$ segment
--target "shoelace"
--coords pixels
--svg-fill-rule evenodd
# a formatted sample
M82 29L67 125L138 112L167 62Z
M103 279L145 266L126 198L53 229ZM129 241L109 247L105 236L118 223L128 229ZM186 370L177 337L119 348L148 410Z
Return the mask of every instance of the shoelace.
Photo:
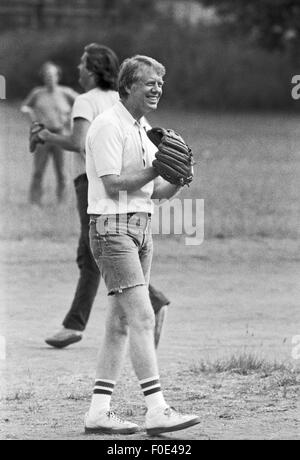
M168 407L164 410L164 414L170 417L173 414L179 417L183 417L179 412L178 413L174 407Z
M113 411L108 411L107 414L108 417L113 419L118 422L122 424L126 424L126 421L117 416Z

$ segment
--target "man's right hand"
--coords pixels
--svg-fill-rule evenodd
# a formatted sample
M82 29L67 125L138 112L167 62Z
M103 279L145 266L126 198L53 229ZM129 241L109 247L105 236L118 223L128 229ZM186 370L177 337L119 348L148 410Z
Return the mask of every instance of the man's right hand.
M39 139L40 139L45 142L50 141L51 141L52 133L47 129L46 128L42 129L42 130L38 132L38 135Z
M45 142L40 136L41 131L44 130L44 125L41 123L37 122L33 122L30 128L29 143L29 148L31 153L35 152L36 148L38 144L42 144Z

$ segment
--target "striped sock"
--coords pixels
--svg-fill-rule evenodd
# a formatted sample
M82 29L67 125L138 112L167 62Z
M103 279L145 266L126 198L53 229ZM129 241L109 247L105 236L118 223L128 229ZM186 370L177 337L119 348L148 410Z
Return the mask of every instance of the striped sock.
M111 380L101 379L100 381L98 378L95 382L92 399L90 409L90 414L95 413L106 410L107 412L110 408L110 404L112 395L114 388L116 382Z
M167 408L167 403L166 403L162 392L160 383L159 376L155 376L139 381L145 398L145 400L148 410L152 409L159 406L166 406Z

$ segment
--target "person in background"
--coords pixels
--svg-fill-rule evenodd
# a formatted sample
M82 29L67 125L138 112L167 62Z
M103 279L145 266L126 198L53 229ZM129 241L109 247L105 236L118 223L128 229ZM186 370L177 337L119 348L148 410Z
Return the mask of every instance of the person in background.
M59 85L59 81L61 76L61 69L55 64L51 62L47 62L43 64L40 73L44 85L33 89L21 105L21 112L28 115L32 122L38 122L44 124L46 128L57 134L63 133L69 128L71 110L78 93L66 86ZM64 164L63 149L56 144L50 142L43 144L38 144L34 154L34 161L33 174L30 189L30 201L32 204L41 205L43 192L42 187L42 181L50 156L53 160L57 183L56 192L58 202L62 202L65 196L65 187Z

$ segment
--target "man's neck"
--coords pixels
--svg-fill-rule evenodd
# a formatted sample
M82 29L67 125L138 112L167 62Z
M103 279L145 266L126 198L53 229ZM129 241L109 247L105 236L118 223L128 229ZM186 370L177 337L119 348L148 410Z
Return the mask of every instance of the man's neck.
M140 120L145 114L143 113L139 110L134 107L130 104L129 104L127 100L123 99L121 99L121 102L128 111L132 116L135 120L139 122Z
M50 93L55 93L58 88L58 85L54 85L52 86L46 86L47 91Z
M97 88L97 86L94 82L90 82L86 84L84 88L84 91L87 92Z

